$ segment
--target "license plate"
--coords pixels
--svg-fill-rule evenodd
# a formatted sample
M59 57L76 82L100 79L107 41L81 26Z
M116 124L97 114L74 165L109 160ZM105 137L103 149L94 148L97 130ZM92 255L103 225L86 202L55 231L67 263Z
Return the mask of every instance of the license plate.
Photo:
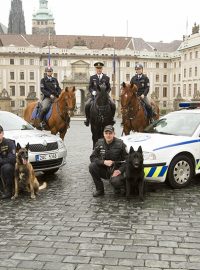
M36 161L41 161L53 159L57 159L58 157L56 153L49 153L51 154L46 154L36 155L35 158Z

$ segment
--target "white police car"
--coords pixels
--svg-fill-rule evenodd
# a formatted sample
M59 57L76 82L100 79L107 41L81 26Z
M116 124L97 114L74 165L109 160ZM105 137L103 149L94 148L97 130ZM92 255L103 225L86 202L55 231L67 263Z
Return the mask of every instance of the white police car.
M130 135L121 137L121 138L129 149L131 145L136 151L141 144L143 150L145 179L149 181L163 182L167 180L173 188L181 188L186 186L190 183L191 179L195 174L200 173L200 103L184 102L179 105L184 109L172 112L162 117L147 127L143 133L134 133ZM184 107L190 107L189 109L185 109Z
M45 173L55 173L62 166L66 163L67 151L65 145L59 136L53 135L49 132L41 131L36 129L20 117L12 113L5 111L0 111L0 124L4 130L4 137L9 138L15 140L15 144L20 143L21 147L25 147L29 142L29 160L33 167L34 171L41 171Z

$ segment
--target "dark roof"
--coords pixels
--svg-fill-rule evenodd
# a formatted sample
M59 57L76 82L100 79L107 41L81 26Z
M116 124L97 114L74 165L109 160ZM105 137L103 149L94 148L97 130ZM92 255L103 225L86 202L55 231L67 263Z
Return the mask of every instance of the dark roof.
M47 35L24 35L10 34L4 35L0 34L0 46L8 46L12 44L18 46L26 47L32 45L38 47L43 47L48 46L49 43L53 46L60 48L70 49L75 46L85 46L89 49L94 49L101 50L105 48L114 48L118 50L122 50L128 48L132 50L141 51L145 50L150 52L156 50L162 52L172 52L177 50L180 45L182 41L176 40L170 43L156 42L147 42L140 38L123 37L103 36L95 36L61 35L52 35L49 42L49 36Z
M169 43L157 42L146 42L149 44L155 49L152 50L156 51L163 52L172 52L176 51L182 42L181 40L175 40Z

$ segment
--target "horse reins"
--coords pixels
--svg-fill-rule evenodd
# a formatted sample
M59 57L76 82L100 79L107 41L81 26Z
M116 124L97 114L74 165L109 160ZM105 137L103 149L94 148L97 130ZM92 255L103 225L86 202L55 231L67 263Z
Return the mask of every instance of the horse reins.
M135 119L137 115L138 111L139 112L141 108L141 103L139 98L137 95L136 98L138 99L138 103L137 108L135 111L133 107L131 107L131 103L130 105L133 95L133 93L127 105L123 106L122 107L122 115L127 116L127 117L130 121ZM129 116L131 113L131 117Z
M56 104L56 109L58 113L58 114L63 121L66 122L68 114L68 110L64 108L63 111L64 112L61 112L58 104L58 99L55 101L54 101Z

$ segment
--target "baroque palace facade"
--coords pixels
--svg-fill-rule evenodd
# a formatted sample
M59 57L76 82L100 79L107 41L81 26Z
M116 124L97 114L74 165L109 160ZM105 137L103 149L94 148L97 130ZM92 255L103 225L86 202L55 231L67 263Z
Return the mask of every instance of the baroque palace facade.
M94 73L94 62L101 61L105 64L104 71L111 78L112 92L112 96L119 109L120 93L120 85L123 81L128 82L135 73L134 69L135 63L142 63L144 66L144 71L148 76L150 80L150 94L159 104L160 110L164 113L171 110L177 109L174 102L176 100L187 100L199 97L200 83L200 35L198 30L193 32L190 36L185 36L182 41L174 41L170 43L156 42L145 42L142 38L122 37L94 36L80 36L58 35L39 35L5 34L0 35L0 109L5 109L22 115L23 110L29 100L40 99L40 81L44 74L44 70L47 65L49 50L51 56L50 61L54 71L54 75L59 80L62 89L68 85L74 85L77 90L77 105L79 114L83 114L84 110L84 103L87 97L89 77ZM11 106L3 105L5 100Z

